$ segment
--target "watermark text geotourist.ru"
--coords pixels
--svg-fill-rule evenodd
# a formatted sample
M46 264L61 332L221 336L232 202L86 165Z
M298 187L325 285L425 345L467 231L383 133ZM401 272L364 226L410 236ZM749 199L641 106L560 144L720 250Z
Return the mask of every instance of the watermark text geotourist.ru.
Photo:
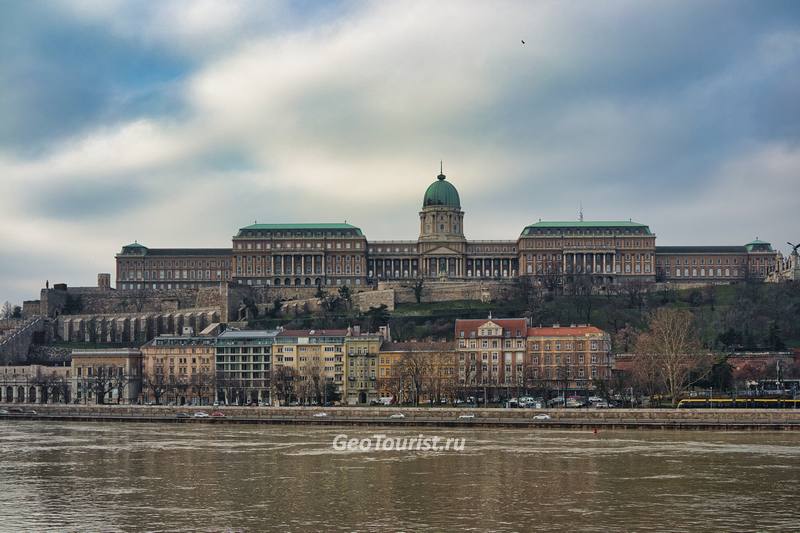
M375 434L368 437L356 438L350 438L345 434L337 434L332 441L332 448L337 451L434 451L438 452L447 451L463 451L465 446L465 438L445 437L419 434L415 436L398 436L394 437L383 434Z

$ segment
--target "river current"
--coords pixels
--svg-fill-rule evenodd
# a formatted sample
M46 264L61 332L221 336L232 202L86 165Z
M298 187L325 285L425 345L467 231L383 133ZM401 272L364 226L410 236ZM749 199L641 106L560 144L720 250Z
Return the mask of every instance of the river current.
M208 424L67 423L4 420L0 422L0 531L520 531L543 530L602 531L784 531L800 529L800 433L756 433L640 431L476 430L353 427L255 426ZM420 435L464 439L464 451L334 450L334 437L344 433L348 438L413 437Z

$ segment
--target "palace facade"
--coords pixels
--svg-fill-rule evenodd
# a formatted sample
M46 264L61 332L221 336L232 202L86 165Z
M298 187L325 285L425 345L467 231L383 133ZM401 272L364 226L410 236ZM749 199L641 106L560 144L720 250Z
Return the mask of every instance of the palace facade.
M551 276L590 276L595 283L610 284L628 280L644 281L720 282L765 278L778 267L778 254L769 243L758 239L741 246L656 246L656 236L647 225L631 221L539 221L524 228L515 240L469 241L464 235L464 216L458 192L442 173L425 191L419 217L419 237L415 240L369 241L360 228L346 223L254 224L241 228L233 238L231 248L149 248L137 242L124 246L116 258L116 288L121 290L195 288L227 282L254 286L295 287L350 286L357 290L381 281L424 279L461 282L482 279L545 278Z

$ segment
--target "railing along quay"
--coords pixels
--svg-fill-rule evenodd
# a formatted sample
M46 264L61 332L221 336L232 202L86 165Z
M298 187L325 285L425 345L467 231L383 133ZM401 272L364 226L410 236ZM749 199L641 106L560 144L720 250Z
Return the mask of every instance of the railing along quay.
M607 419L593 418L552 418L548 420L535 420L518 417L480 417L465 419L424 416L407 416L403 418L396 418L361 416L335 416L315 417L311 414L300 416L293 413L261 413L257 416L229 415L222 417L195 417L188 413L186 417L178 417L176 413L169 414L141 412L137 413L94 412L42 413L23 412L17 413L0 414L0 420L78 421L83 422L210 423L340 426L420 427L474 428L490 428L494 427L517 428L585 429L589 430L610 429L714 430L800 430L800 420L771 421L763 420L739 420L727 418L710 418L705 420L664 418L658 419L630 418Z

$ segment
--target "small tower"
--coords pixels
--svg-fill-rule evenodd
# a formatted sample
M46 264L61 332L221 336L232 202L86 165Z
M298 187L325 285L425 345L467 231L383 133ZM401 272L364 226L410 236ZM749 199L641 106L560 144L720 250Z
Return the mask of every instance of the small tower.
M111 277L110 273L97 273L97 288L105 290L110 290L111 286Z

